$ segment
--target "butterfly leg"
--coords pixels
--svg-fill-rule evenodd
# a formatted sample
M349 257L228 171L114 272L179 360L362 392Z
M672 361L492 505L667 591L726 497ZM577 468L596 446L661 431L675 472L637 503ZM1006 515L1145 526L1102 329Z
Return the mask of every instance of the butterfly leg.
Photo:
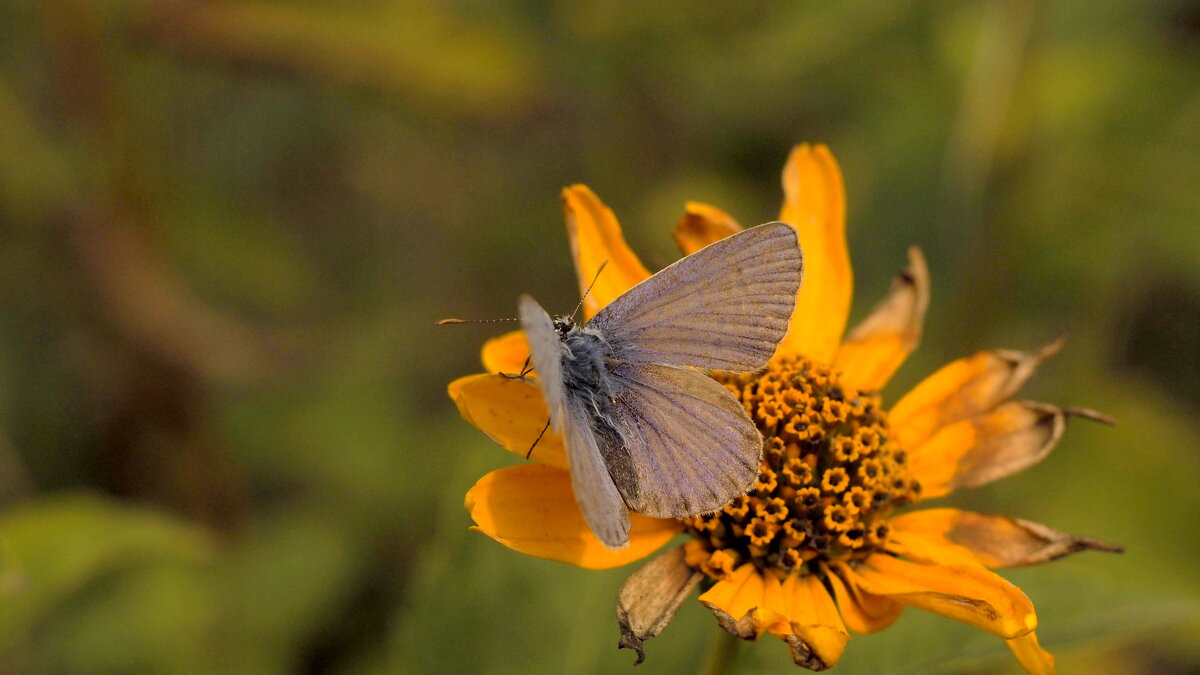
M548 419L545 425L537 437L534 441L527 453L525 457L528 460L536 446L544 435L550 424L550 420Z
M510 379L524 379L533 369L531 363L531 357L527 357L520 372L516 374L506 373L497 373L501 376Z

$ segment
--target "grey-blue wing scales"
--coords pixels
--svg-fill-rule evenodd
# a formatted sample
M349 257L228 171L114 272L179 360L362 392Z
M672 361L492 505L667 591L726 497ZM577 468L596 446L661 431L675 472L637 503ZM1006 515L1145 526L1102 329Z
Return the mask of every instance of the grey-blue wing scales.
M624 548L629 542L630 521L627 509L602 456L592 429L591 415L581 401L569 396L564 383L562 365L565 348L549 316L534 299L526 295L519 300L519 314L537 374L537 380L550 413L550 421L563 437L575 498L590 529L610 549Z
M567 406L567 416L563 434L574 494L587 525L606 547L615 550L628 546L631 525L627 507L602 456L591 426L590 416L585 407L575 402Z
M621 364L612 371L615 428L628 455L608 465L627 504L633 511L660 518L681 518L716 510L750 489L759 473L763 439L740 402L721 384L697 371L656 364ZM619 449L605 448L607 455Z
M561 430L564 420L567 397L562 370L562 359L566 348L559 336L549 315L533 298L523 294L519 299L519 318L529 346L531 359L536 371L538 381L550 413L550 420L556 430Z
M714 243L683 258L630 289L596 314L587 325L601 330L616 360L632 363L652 363L746 372L762 369L786 334L803 274L803 259L795 229L786 224L775 222L748 229Z

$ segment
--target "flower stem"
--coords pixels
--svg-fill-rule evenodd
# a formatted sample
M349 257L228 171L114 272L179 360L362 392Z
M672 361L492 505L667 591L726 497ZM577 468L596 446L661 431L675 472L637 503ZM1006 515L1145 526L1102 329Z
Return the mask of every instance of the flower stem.
M704 658L698 671L702 675L724 675L730 672L738 650L741 640L735 636L723 630L713 631L713 637L710 641Z

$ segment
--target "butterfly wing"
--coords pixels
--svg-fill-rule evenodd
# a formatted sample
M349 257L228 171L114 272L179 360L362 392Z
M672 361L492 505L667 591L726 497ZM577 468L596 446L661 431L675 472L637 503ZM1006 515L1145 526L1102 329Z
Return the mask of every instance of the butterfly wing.
M659 365L625 363L612 370L614 426L624 448L604 448L604 457L626 504L636 512L663 518L681 518L716 510L750 489L758 476L763 440L741 403L722 385L698 371Z
M562 369L562 360L566 348L555 329L552 319L534 299L527 295L522 295L519 300L519 318L529 346L532 363L536 370L538 383L545 399L550 415L550 419L556 431L562 429L567 398Z
M519 303L519 316L530 347L531 358L537 371L537 381L546 401L553 427L562 432L575 498L590 529L610 549L624 548L629 542L630 520L626 507L601 454L587 409L581 401L570 395L564 383L562 363L565 347L557 332L549 315L530 296L521 296Z
M585 408L581 405L568 405L564 434L564 439L574 495L588 526L606 547L615 550L628 546L631 525L627 507L603 458Z
M632 363L654 363L746 372L763 368L785 336L802 278L803 259L795 230L787 224L775 222L748 229L714 243L674 263L624 293L595 315L588 326L599 329L611 347L613 359Z

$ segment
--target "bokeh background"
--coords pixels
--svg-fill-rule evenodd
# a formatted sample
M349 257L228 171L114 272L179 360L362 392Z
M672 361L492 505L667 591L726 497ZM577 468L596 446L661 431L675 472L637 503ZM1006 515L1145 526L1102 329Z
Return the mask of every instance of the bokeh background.
M1076 420L1053 456L1024 474L947 500L947 504L1014 515L1127 545L1124 556L1090 553L1008 574L1038 605L1042 643L1058 655L1063 672L1193 672L1200 667L1200 433L1200 3L1178 1L746 2L720 8L684 3L382 1L19 0L0 4L0 673L128 673L625 672L634 656L618 650L613 598L629 568L595 573L521 556L469 531L462 495L485 471L517 461L460 419L444 391L450 379L479 370L478 347L496 326L433 327L437 317L511 317L522 291L565 313L578 300L557 195L562 185L584 181L618 212L632 244L652 269L676 259L669 234L688 198L720 205L748 225L775 218L780 201L779 173L790 147L801 140L829 143L845 172L856 294L854 321L881 296L911 243L925 249L934 281L925 341L885 393L889 401L944 362L986 347L1034 348L1067 331L1070 343L1024 391L1031 398L1100 409L1119 420L1115 429ZM947 620L910 610L892 629L850 642L842 673L1009 672L1016 668L999 640ZM694 672L719 629L705 609L690 601L636 673ZM771 639L741 648L735 670L793 673L785 646Z

